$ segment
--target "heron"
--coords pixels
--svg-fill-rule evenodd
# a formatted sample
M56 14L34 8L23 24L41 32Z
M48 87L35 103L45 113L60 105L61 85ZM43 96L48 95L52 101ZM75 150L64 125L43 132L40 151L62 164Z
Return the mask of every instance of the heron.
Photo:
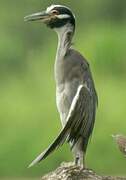
M24 19L26 21L38 21L43 23L56 32L58 36L58 44L56 56L54 69L54 73L56 85L56 101L58 112L59 112L62 126L62 128L59 134L48 148L44 151L34 160L32 162L29 166L30 167L43 160L56 149L62 145L66 142L68 142L74 157L74 161L75 165L85 168L85 160L86 152L89 140L93 130L95 121L96 110L98 102L98 99L92 75L88 61L76 50L72 46L72 42L73 36L75 32L75 16L69 7L62 5L52 5L48 7L47 6L46 10L26 16Z

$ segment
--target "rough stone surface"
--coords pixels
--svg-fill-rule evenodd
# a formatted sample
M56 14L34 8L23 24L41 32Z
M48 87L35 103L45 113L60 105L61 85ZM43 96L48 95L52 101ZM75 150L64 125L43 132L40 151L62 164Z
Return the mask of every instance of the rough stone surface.
M76 166L71 163L62 163L56 170L44 176L43 176L41 180L126 180L126 177L119 177L105 176L101 176L96 174L93 170L89 169L81 169L81 168Z

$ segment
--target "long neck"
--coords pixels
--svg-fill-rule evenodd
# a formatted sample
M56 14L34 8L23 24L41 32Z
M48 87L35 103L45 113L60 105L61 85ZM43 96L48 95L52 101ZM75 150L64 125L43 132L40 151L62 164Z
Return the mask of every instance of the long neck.
M70 24L65 25L64 27L56 29L56 31L58 35L58 45L57 52L57 56L56 58L60 60L60 59L64 57L71 45L72 39L74 32L74 27Z
M69 24L61 28L56 29L56 31L58 35L58 45L56 57L55 64L55 76L56 84L59 83L61 83L63 81L64 77L64 64L65 56L71 45L72 39L74 32L74 27L73 27Z

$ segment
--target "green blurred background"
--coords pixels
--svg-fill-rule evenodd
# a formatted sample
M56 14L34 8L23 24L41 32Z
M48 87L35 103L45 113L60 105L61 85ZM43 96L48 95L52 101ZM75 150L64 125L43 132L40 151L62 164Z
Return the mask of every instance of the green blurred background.
M22 20L24 16L44 9L51 4L63 4L69 6L76 15L77 24L76 33L74 40L74 47L80 51L89 61L95 81L99 97L99 106L94 130L91 142L88 149L87 156L87 167L94 169L98 174L126 175L126 160L118 150L112 139L111 134L116 133L121 133L126 134L126 53L126 1L122 0L79 0L75 1L61 0L23 0L19 1L15 0L1 0L0 7L0 179L15 179L20 179L24 178L29 179L37 179L49 171L54 169L63 161L72 161L72 156L68 145L65 145L60 149L55 152L39 165L27 170L27 165L43 150L51 143L58 133L61 126L55 103L55 85L53 71L55 56L57 45L57 38L56 34L41 23L27 23Z

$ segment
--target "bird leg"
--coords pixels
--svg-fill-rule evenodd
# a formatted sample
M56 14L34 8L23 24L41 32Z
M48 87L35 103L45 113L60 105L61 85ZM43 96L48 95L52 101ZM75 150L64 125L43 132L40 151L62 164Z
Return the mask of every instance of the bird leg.
M80 138L74 146L72 150L74 157L74 161L75 165L79 166L83 169L85 169L85 156L84 152L82 148L82 146L83 148L82 143Z
M74 161L76 166L79 166L83 169L85 169L84 156L84 155L83 151L80 151L77 153L76 154L74 157Z

